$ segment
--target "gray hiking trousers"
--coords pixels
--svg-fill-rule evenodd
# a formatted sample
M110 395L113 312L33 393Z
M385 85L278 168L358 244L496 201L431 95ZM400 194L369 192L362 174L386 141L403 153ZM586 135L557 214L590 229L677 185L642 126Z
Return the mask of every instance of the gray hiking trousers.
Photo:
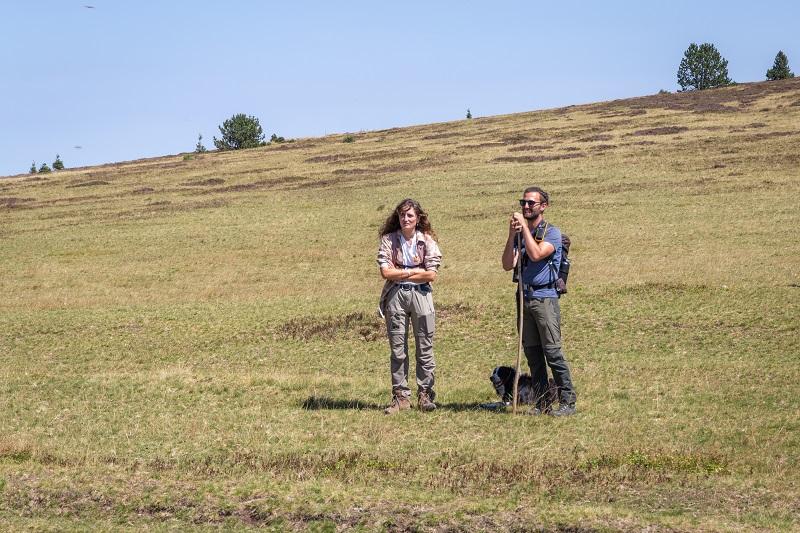
M523 308L523 334L522 339L524 350L532 375L537 397L544 398L548 385L547 366L552 372L553 378L559 389L559 403L564 404L574 404L577 396L572 381L569 365L562 351L560 325L560 307L558 298L525 298Z
M412 327L415 339L416 377L418 392L427 392L431 400L435 400L434 379L435 362L433 351L433 340L435 328L435 314L431 290L429 285L410 287L395 285L386 296L385 317L390 348L390 359L392 390L394 395L407 397L411 395L408 383L409 366L408 337L409 323Z

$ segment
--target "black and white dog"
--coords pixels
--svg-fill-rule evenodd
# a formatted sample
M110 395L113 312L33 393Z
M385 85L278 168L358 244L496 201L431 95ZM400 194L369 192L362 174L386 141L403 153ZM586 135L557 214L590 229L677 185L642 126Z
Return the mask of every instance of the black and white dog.
M558 400L558 389L553 379L549 379L548 387L542 398L537 398L533 380L530 375L525 373L520 375L518 386L519 404L535 405L541 408L545 411L549 411L553 403ZM490 379L495 390L504 405L510 405L512 401L514 380L516 372L514 368L503 366L497 366L491 374Z

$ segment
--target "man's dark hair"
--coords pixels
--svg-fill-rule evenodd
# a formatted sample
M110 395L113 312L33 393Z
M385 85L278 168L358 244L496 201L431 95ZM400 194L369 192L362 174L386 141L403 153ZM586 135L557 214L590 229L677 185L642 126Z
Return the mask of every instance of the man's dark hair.
M549 205L549 195L541 188L536 186L532 186L525 189L523 193L523 196L528 193L534 193L534 192L539 194L542 202Z

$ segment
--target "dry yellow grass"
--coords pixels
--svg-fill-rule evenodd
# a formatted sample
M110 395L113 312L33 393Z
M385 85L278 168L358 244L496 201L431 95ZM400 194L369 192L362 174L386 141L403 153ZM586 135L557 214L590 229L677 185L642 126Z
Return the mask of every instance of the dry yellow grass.
M332 136L237 152L168 157L0 180L0 522L8 528L63 529L217 528L510 529L521 528L729 530L794 529L798 524L798 297L800 270L798 155L800 79L692 93L662 95L536 112L355 134L353 144ZM498 415L475 410L492 396L487 377L492 367L514 358L513 287L499 264L507 220L522 187L539 183L554 197L548 217L573 238L571 292L562 302L565 342L579 391L579 415L566 421ZM388 400L387 347L373 313L381 284L374 261L378 227L394 204L410 195L430 211L446 263L436 284L439 412L386 419L378 408Z

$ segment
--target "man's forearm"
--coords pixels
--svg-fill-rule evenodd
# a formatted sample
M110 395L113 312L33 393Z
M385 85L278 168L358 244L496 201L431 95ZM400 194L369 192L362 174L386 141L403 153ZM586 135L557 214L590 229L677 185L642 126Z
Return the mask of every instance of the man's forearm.
M515 234L510 234L503 252L502 257L502 264L503 268L507 271L512 269L515 265L515 257L514 246Z

